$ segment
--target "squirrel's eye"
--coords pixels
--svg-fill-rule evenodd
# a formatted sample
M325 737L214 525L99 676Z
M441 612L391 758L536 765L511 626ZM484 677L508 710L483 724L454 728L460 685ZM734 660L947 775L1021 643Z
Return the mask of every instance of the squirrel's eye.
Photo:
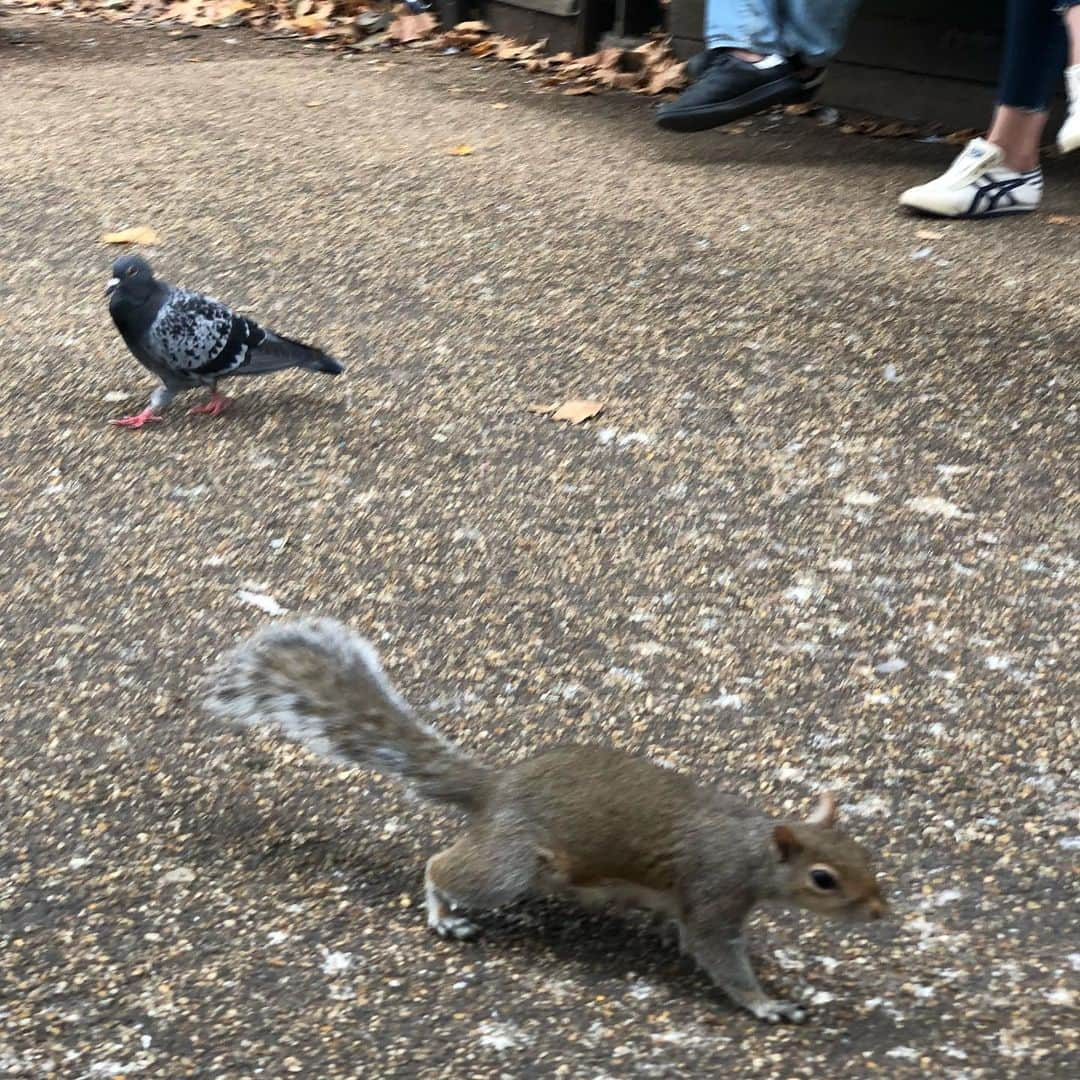
M810 871L811 880L817 888L828 891L836 889L838 885L837 878L829 870L821 868L815 868Z

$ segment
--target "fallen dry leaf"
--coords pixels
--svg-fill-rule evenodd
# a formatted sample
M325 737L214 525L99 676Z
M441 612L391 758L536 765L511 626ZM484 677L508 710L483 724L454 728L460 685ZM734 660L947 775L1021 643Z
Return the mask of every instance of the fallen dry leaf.
M631 50L636 56L640 57L645 67L652 67L664 62L670 58L669 47L669 42L662 38L656 38Z
M320 101L308 101L303 103L305 107L310 108L317 108L322 107L324 103Z
M225 22L254 9L257 5L247 0L189 0L185 3L174 3L167 8L166 16L173 18L180 18L189 23L204 26L211 26Z
M973 517L970 513L965 512L955 504L938 496L926 496L907 499L905 506L918 513L950 519L959 518L963 519Z
M239 589L235 595L240 600L258 608L267 614L273 616L284 614L288 610L279 604L275 598L267 594L243 589Z
M454 30L445 34L439 39L440 47L445 48L451 47L463 50L484 40L484 35L478 33L462 32Z
M567 421L574 425L578 425L598 415L604 409L604 403L596 401L580 399L576 399L566 402L555 411L550 417L555 421Z
M521 58L525 50L524 46L518 44L509 39L505 39L496 46L496 59L507 61L513 61Z
M897 121L893 121L877 127L868 132L872 137L879 138L894 138L905 137L917 134L917 128L909 124L904 123Z
M146 1L130 4L126 14L144 14L148 8L155 8L153 18L158 22L176 20L198 27L206 27L226 25L235 25L240 22L252 22L259 17L265 18L270 12L255 10L257 5L247 0L180 0L163 6ZM109 5L117 7L122 5Z
M1054 224L1058 224L1075 226L1080 225L1080 216L1072 215L1051 214L1047 216L1047 221Z
M564 89L563 94L570 96L579 96L593 94L597 93L597 87L592 84L583 84L568 87Z
M452 147L448 152L450 156L460 157L472 155L474 152L474 148L467 144L462 144Z
M101 242L105 244L134 244L147 246L159 243L160 238L154 230L147 226L138 226L102 235Z
M467 21L456 24L453 28L456 31L485 33L490 32L490 26L485 22L477 20Z
M647 94L660 94L667 90L679 90L686 84L685 63L672 63L665 65L659 65L654 68L648 82L644 85L643 92Z
M491 108L498 110L504 110L509 108L509 105L506 103L493 103Z
M578 58L567 65L568 69L583 70L597 66L598 58L598 54L594 53Z
M331 0L316 5L313 0L301 0L292 16L284 18L281 23L283 27L294 29L308 35L312 35L324 32L332 26L335 3Z
M939 231L923 228L925 229L918 229L915 234L917 238L927 240L938 240L943 238L945 234Z
M594 74L594 81L599 85L609 88L620 88L620 80L625 80L627 73L621 72L613 68L601 68ZM630 79L636 81L637 76L630 73Z
M879 120L870 118L848 122L841 125L839 129L843 134L861 134L874 136L887 129L890 125L886 124Z
M531 404L527 406L526 411L534 414L549 415L555 412L560 407L556 404L547 405L543 404Z
M307 34L313 34L321 32L329 28L331 24L329 20L318 14L296 16L294 19L283 20L283 26L297 30Z
M421 40L431 35L437 27L437 21L431 13L423 12L419 14L402 14L397 17L387 30L388 38L401 44L405 44Z

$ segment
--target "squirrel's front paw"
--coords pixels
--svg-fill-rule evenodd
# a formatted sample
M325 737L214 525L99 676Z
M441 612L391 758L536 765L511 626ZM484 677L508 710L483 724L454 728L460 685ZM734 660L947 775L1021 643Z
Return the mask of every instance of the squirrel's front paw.
M807 1017L806 1011L799 1005L790 1002L767 1000L751 1006L751 1010L757 1018L769 1023L778 1023L784 1019L793 1023L803 1023Z
M452 914L446 914L428 924L441 938L452 938L458 940L468 940L474 938L479 932L479 928L467 919L461 916Z

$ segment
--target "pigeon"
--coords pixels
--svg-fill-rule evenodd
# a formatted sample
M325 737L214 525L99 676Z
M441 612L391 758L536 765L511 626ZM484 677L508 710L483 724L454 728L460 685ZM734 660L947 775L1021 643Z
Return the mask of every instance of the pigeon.
M163 419L160 413L179 392L203 385L211 391L209 401L190 410L189 414L219 415L231 401L217 390L217 381L227 377L264 374L295 367L336 376L344 370L340 362L319 349L276 334L203 294L173 286L155 278L149 262L137 255L127 255L115 260L106 290L111 317L133 356L163 383L152 393L148 407L136 414L111 420L112 424L136 429Z

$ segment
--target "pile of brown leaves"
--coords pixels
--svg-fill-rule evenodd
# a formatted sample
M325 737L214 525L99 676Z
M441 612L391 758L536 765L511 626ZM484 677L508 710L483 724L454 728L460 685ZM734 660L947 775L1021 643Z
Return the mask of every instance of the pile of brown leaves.
M562 86L567 94L591 94L607 89L622 89L654 95L685 86L684 65L672 54L665 40L657 39L631 50L612 48L581 58L568 53L546 54L546 40L529 45L491 32L489 25L479 21L464 22L448 30L441 29L433 12L412 13L404 4L388 4L373 0L14 0L25 8L60 11L76 17L94 16L110 20L179 24L199 28L217 28L247 25L271 32L302 36L335 49L371 50L395 46L451 51L513 63L532 73L543 74L545 86Z
M670 90L677 90L685 85L684 64L673 55L666 39L657 38L633 49L608 48L582 58L566 52L549 55L545 53L546 41L526 45L509 38L492 34L486 23L475 21L459 24L436 39L435 45L442 50L457 49L474 57L495 59L515 64L534 74L543 74L545 86L563 86L563 92L572 95L592 94L608 89L620 89L646 94L657 94Z
M367 0L14 0L23 7L38 10L58 10L75 17L93 16L111 21L134 21L158 23L175 23L198 28L226 28L248 25L264 30L331 39L350 40L355 36L354 23L358 14L372 6Z

